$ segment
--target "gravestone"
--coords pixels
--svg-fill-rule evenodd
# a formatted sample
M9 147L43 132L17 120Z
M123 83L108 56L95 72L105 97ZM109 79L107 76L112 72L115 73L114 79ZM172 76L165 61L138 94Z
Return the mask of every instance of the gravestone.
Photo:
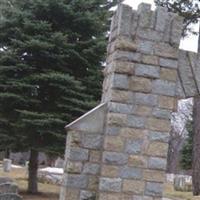
M13 183L14 182L13 179L12 179L8 177L0 177L0 184L7 183Z
M169 13L166 9L159 7L154 11L151 11L151 6L143 3L139 5L137 12L127 5L120 4L112 19L110 35L108 47L107 64L104 73L105 77L103 87L102 103L94 109L84 115L70 124L66 126L67 136L63 181L60 196L60 200L83 200L88 198L99 200L161 200L162 198L164 184L166 177L165 173L166 167L171 112L176 111L178 99L192 97L200 93L200 58L198 54L181 50L179 48L183 24L183 19L174 13Z
M8 159L4 159L3 162L3 171L6 172L10 172L12 168L12 160Z
M22 199L19 195L15 194L0 194L0 200L22 200Z
M14 183L1 183L0 186L0 194L11 193L17 194L18 192L18 186Z

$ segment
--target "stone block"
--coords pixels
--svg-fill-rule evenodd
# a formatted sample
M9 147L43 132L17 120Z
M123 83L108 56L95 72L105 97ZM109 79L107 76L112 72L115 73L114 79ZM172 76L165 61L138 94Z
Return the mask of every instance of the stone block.
M157 56L149 55L142 55L142 63L152 65L156 66L154 65L159 65L159 60Z
M133 41L126 39L122 38L118 38L115 42L115 49L113 50L118 50L129 51L133 52L137 50L137 43L136 45Z
M71 148L69 154L69 159L73 161L88 161L89 157L89 151L87 149L79 148Z
M60 200L66 200L70 199L71 200L75 200L79 199L80 196L79 191L78 189L74 189L63 187L61 187L60 198Z
M143 117L136 116L132 115L128 115L127 120L127 124L129 127L142 128L145 126L145 118Z
M171 111L169 110L158 108L154 108L152 114L153 116L159 118L163 119L167 119L167 120L171 119Z
M128 155L122 153L110 152L104 152L103 155L103 163L113 165L122 165L127 164L128 160Z
M124 142L122 138L121 137L113 136L106 136L105 138L104 145L104 149L108 151L112 151L119 152L123 151L124 147Z
M88 187L89 190L97 191L99 186L99 177L97 176L89 176L89 180Z
M83 174L88 174L95 175L99 174L100 170L100 165L99 164L91 163L87 163L85 164L84 165L83 170Z
M178 73L181 80L182 85L184 89L186 97L192 97L197 95L198 93L197 89L198 90L195 78L193 72L191 64L191 61L189 57L188 52L184 51L180 51L179 54L179 64L178 62L179 69Z
M176 100L174 97L164 96L159 96L159 107L162 108L172 110L175 108Z
M162 195L163 188L163 184L162 183L148 182L146 184L145 191L145 195L147 195L155 197L161 197Z
M114 66L115 66L114 70L116 71L114 72L125 74L132 75L134 72L134 63L130 62L123 62L117 61L119 62L116 62Z
M150 169L165 170L166 170L167 160L164 158L154 157L150 157L148 161L148 168Z
M102 191L116 192L120 192L121 190L122 180L119 178L100 178L100 182L99 189Z
M163 33L153 30L148 29L144 29L140 28L141 29L137 29L137 34L136 32L137 36L141 39L144 39L152 41L158 42L162 41L163 35Z
M122 128L117 126L108 126L105 131L106 136L107 135L114 136L118 136L119 135Z
M127 114L132 114L135 108L136 107L130 104L125 104L113 102L109 102L111 103L108 103L108 108L110 112L118 113Z
M135 200L156 200L158 199L153 199L153 197L147 196L141 195L143 196L138 195L134 195L133 198Z
M179 16L180 15L175 15L175 17L173 19L171 31L171 38L170 43L178 48L180 43L180 40L182 36L183 21L183 17Z
M130 167L123 167L122 169L121 167L120 176L120 177L124 179L124 178L127 179L141 179L142 177L142 169L138 168Z
M152 90L153 93L155 94L159 94L169 96L175 96L176 94L176 83L174 82L172 82L164 80L154 80L152 84L153 85Z
M73 173L74 174L83 172L82 171L82 162L73 162L69 161L67 162L66 171L69 173Z
M156 10L157 20L156 19L155 30L157 31L164 32L165 30L167 19L169 16L167 11L166 8L160 7L159 6Z
M123 89L128 89L129 84L129 80L127 75L123 74L114 74L112 85L112 88Z
M93 150L89 152L89 158L90 162L92 162L99 163L101 159L101 153L102 152Z
M124 180L123 183L122 190L125 192L130 192L136 194L143 194L145 185L144 181L130 180Z
M133 93L129 91L117 90L112 90L111 93L111 97L112 101L124 103L131 103L133 98Z
M142 106L138 105L134 113L135 114L137 115L146 117L151 115L152 111L152 107L147 106L143 106L142 104Z
M88 182L88 176L84 175L74 175L76 174L72 175L70 173L67 177L67 187L72 188L83 189L87 188Z
M165 132L170 131L171 125L170 120L161 119L155 118L149 118L147 122L147 125L150 130L155 131Z
M167 43L157 43L157 45L155 47L155 55L162 57L173 59L177 59L178 57L178 49L174 47Z
M122 194L120 193L105 193L101 192L99 196L99 199L97 200L120 200L118 199L122 200Z
M102 147L103 139L102 135L92 134L82 134L81 141L82 147L89 149L100 149Z
M108 165L103 165L101 171L101 176L106 177L110 177L114 178L119 176L119 172L120 168L118 166Z
M135 96L133 98L134 103L142 105L151 106L156 106L158 102L158 96L156 95L151 94L139 93L135 93Z
M159 61L160 66L173 69L177 69L178 68L178 64L177 59L173 59L163 58L161 57Z
M148 148L147 153L147 154L151 156L155 156L162 157L166 158L167 157L168 149L168 144L166 143L157 142L154 142L150 143L150 144Z
M160 76L160 67L151 65L140 64L136 64L135 67L135 75L140 76L151 78L159 78Z
M132 22L132 8L129 6L124 4L120 4L117 10L118 22L118 35L123 36L130 36L130 29L131 29L130 25ZM127 23L124 23L125 22Z
M89 199L87 200L92 199L96 199L96 193L91 191L83 190L82 190L80 194L80 200L84 200Z
M120 136L123 138L131 139L133 140L144 139L144 138L146 134L146 130L133 128L122 128L120 132Z
M141 3L138 7L138 13L140 17L139 18L138 26L141 27L150 27L151 21L151 13L152 15L151 9L151 5L149 4Z
M126 125L127 121L127 115L125 114L112 113L108 113L107 121L108 125L124 126Z
M136 155L130 155L129 158L128 165L131 167L146 168L147 166L147 160L144 156Z
M136 42L138 47L138 51L145 54L153 54L154 52L154 42L145 40L137 40Z
M164 132L150 131L150 134L149 132L148 137L149 141L155 141L166 142L166 144L169 140L170 136L169 132Z
M161 68L161 72L160 77L162 80L166 80L174 82L178 81L177 80L177 71L173 69Z
M114 52L112 56L113 60L117 61L121 61L136 62L140 62L141 60L141 55L140 53L125 51L118 50Z
M152 83L150 79L141 77L135 77L137 76L133 77L130 79L129 88L131 90L135 92L139 92L150 93L152 89Z
M80 147L81 141L81 136L80 132L76 131L71 131L67 134L71 136L69 136L70 144L69 143L70 147Z
M125 145L125 152L129 154L137 154L141 153L142 150L143 140L128 140Z
M149 169L143 171L143 178L145 181L160 182L165 182L166 176L165 172L164 171L152 170L147 170Z

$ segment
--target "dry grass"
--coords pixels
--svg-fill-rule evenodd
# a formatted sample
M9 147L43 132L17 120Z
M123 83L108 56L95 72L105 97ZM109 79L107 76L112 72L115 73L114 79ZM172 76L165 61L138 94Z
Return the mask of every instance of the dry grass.
M165 185L165 187L164 196L171 199L176 200L200 200L200 196L198 197L194 197L192 194L192 192L183 192L175 191L173 187L173 184L169 184L169 183Z
M0 176L4 176L9 177L15 179L19 187L19 192L21 196L22 196L24 200L58 200L59 198L59 193L60 187L55 185L39 183L39 194L35 195L31 195L26 193L27 183L27 174L25 169L11 169L13 170L9 173L4 173L0 167Z

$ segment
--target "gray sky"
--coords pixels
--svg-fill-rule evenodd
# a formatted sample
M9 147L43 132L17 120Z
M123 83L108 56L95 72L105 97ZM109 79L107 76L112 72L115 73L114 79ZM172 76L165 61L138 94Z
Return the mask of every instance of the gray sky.
M180 48L185 50L192 51L196 52L197 50L197 45L198 37L193 35L190 36L181 41ZM152 0L125 0L124 3L129 5L133 7L135 9L137 9L138 5L142 2L148 3L152 4L152 9L155 9L154 1ZM195 24L194 29L198 30L198 25L196 25Z

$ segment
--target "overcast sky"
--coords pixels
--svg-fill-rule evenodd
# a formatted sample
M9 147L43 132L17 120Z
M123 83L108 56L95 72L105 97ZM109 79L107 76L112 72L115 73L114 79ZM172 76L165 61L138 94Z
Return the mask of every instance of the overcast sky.
M181 41L180 48L183 49L196 52L197 50L197 45L198 37L196 36L190 36ZM152 9L156 8L155 7L154 2L153 0L125 0L124 3L129 5L133 7L135 9L137 9L137 6L142 2L148 3L152 4ZM194 28L194 29L198 30L198 26L197 24Z

